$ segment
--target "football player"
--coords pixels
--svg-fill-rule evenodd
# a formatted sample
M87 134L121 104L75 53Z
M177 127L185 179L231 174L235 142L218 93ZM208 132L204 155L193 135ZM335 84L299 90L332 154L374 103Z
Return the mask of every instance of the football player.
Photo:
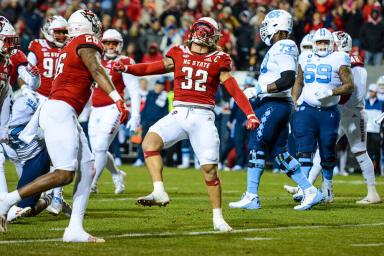
M13 27L5 17L0 16L0 110L0 142L8 142L8 125L10 114L10 99L11 85L15 84L19 78L22 83L21 90L22 94L29 98L32 101L37 101L33 91L37 89L40 84L40 76L37 68L29 64L25 55L23 52L17 49L19 43L19 39ZM7 188L4 170L4 165L5 159L2 151L0 148L0 193L7 193Z
M164 188L162 174L163 164L160 152L163 148L168 148L183 139L189 139L199 161L213 209L213 224L214 230L223 231L231 231L232 229L225 221L222 215L221 204L221 186L217 171L217 166L219 159L219 138L217 130L214 124L215 118L213 111L215 103L215 97L220 82L228 90L247 117L246 127L251 130L256 128L259 123L247 99L230 73L232 61L229 55L218 49L217 42L221 36L218 24L215 20L209 17L204 17L199 19L192 25L186 46L174 46L166 54L165 58L161 61L151 63L131 65L125 65L119 62L113 67L117 70L139 76L154 74L161 74L174 71L174 109L166 116L153 125L145 137L142 145L144 153L145 162L153 181L154 190L151 194L138 198L137 203L145 206L160 205L165 205L169 203L170 199Z
M229 204L229 208L237 208L255 210L260 208L260 204L258 192L261 176L264 172L266 159L268 155L279 165L280 169L302 188L305 194L305 199L298 205L293 208L296 210L305 210L309 209L323 200L323 196L321 192L309 183L307 179L302 173L299 162L289 154L286 147L288 138L288 126L293 109L293 104L290 90L294 83L296 72L298 50L294 41L290 40L289 36L292 31L293 20L291 15L287 12L283 10L273 10L267 14L262 23L260 34L261 38L267 45L271 47L266 54L261 65L258 83L255 87L246 89L245 92L248 98L258 97L259 101L255 110L256 115L260 117L261 123L258 129L250 133L249 144L249 163L247 173L247 189L240 200Z
M94 13L88 10L78 10L71 15L68 21L68 35L71 39L62 49L57 61L55 76L49 98L42 106L39 115L38 122L43 131L47 149L55 171L41 176L32 182L8 194L0 194L0 232L7 232L6 215L10 207L22 199L58 186L63 186L72 182L76 171L78 171L73 198L73 204L70 222L63 235L63 242L104 242L104 240L88 234L83 227L83 220L89 197L91 183L94 176L93 157L86 138L77 119L91 95L91 86L94 81L112 98L121 114L119 122L124 122L128 116L128 111L124 101L118 93L105 69L100 63L100 54L104 51L99 37L101 32L101 22Z
M96 174L92 183L91 192L97 193L97 182L105 166L111 172L113 181L115 186L115 194L119 194L125 192L125 180L124 182L125 173L117 169L112 154L108 152L108 148L118 132L119 124L118 120L120 113L113 101L105 92L96 86L93 92L92 101L92 108L89 120L88 129L91 147L95 157L95 164ZM120 33L114 29L108 29L103 34L102 41L105 51L102 56L101 61L102 65L107 69L116 88L122 98L124 98L124 89L127 88L131 99L131 117L127 125L130 131L136 131L140 123L140 100L138 79L131 75L126 73L121 73L112 69L112 65L117 61L121 61L126 65L134 64L133 58L125 57L120 55L123 44L123 39Z
M354 87L350 65L350 58L346 53L334 51L334 42L332 34L329 30L323 28L317 30L313 36L313 53L309 52L305 55L300 55L297 77L292 92L294 101L297 102L300 96L300 101L297 107L293 122L295 139L297 146L299 161L303 166L302 170L307 178L313 162L312 157L315 152L318 144L320 154L323 177L322 191L325 197L325 201L329 202L333 201L332 187L333 169L336 163L336 145L340 120L340 113L338 107L338 103L341 95L352 94Z
M31 41L28 48L29 52L27 57L29 62L37 67L41 76L41 84L37 91L37 95L39 99L40 103L44 102L48 99L51 89L55 71L56 63L61 49L64 45L67 39L67 22L62 16L53 16L47 19L41 31L45 39L36 39ZM51 204L47 209L51 214L57 215L61 212L64 204L65 204L62 194L62 187L53 188L53 199Z
M308 34L306 35L305 35L300 44L300 53L304 53L308 51L312 52L312 42L313 34Z

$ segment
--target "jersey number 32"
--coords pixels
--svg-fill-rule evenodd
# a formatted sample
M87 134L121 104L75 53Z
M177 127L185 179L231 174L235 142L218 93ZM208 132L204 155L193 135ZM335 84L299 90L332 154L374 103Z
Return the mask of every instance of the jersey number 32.
M185 81L181 82L181 89L193 90L198 91L205 92L206 88L205 84L207 81L208 76L208 72L206 70L202 70L200 69L196 70L195 75L193 74L194 70L192 67L184 67L183 66L182 71L185 75ZM200 79L193 79L193 77L198 78Z

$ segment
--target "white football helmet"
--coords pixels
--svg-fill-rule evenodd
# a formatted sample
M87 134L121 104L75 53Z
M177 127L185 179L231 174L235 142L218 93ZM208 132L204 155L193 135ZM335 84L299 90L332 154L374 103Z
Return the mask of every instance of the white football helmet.
M336 45L338 51L343 51L348 53L351 51L352 47L352 40L351 36L347 33L342 31L336 31L332 33L335 45Z
M4 56L9 57L12 52L19 44L19 38L17 35L15 30L11 24L4 16L0 16L0 54Z
M313 44L313 52L317 55L321 57L324 57L328 55L333 52L334 48L334 44L333 37L332 33L327 29L326 28L317 29L313 36L312 40ZM321 46L317 46L317 42L320 41L329 41L328 45L325 47Z
M63 47L65 43L66 37L62 38L57 37L54 33L56 31L66 31L68 30L68 26L67 22L63 17L59 16L53 16L49 18L48 18L45 23L41 31L45 39L50 42L54 44L58 47L61 48Z
M89 10L86 10L82 9L73 13L68 20L68 34L70 38L75 37L84 34L90 34L95 36L98 38L101 36L102 32L102 25L99 19L96 14Z
M293 25L293 20L291 14L284 10L274 10L269 12L265 17L262 23L260 30L260 34L262 41L268 45L269 47L272 43L271 40L275 33L279 31L286 31L290 34L291 34Z
M108 29L103 33L102 40L103 44L105 42L116 42L118 43L116 48L114 50L110 49L106 49L105 51L105 55L106 57L111 59L114 58L121 53L123 45L123 39L121 34L115 29Z
M309 34L305 35L300 44L300 51L303 52L308 51L312 52L313 45L312 42L313 34Z

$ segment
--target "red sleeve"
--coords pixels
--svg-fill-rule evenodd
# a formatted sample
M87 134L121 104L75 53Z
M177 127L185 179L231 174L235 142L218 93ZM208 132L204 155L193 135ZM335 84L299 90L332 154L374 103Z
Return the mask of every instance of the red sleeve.
M103 46L100 40L94 36L92 35L87 34L83 34L73 39L74 40L76 40L76 53L79 49L84 48L93 48L100 52L101 55L103 52Z
M135 64L135 63L134 59L129 57L123 56L118 60L120 61L125 65L131 65Z
M22 51L18 50L16 50L16 53L12 54L10 58L11 65L12 65L14 70L17 70L18 66L23 65L28 65L28 61L26 56Z
M29 51L34 53L36 55L37 42L38 41L34 40L32 41L31 41L28 47L28 49Z
M225 80L223 84L226 89L228 92L234 99L239 107L247 117L250 115L254 114L254 112L251 106L249 101L243 92L239 87L234 77L228 78L230 79Z
M159 74L163 74L167 72L167 70L164 64L164 61L162 60L158 61L149 63L143 63L131 65L128 66L128 70L127 72L133 75L137 76L154 75Z
M223 71L231 71L232 69L232 61L231 57L227 54L226 53L220 57L219 64L220 70Z

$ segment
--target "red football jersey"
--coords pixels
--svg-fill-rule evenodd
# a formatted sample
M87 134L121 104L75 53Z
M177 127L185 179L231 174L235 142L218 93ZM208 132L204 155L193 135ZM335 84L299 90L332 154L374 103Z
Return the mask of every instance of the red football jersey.
M231 71L232 61L229 55L221 51L216 51L205 54L192 53L187 46L174 46L168 52L166 56L174 60L174 101L200 104L214 106L215 104L215 98L220 81L219 79L221 71Z
M81 113L91 94L91 86L94 81L89 71L82 61L77 52L81 48L94 48L101 53L103 52L103 47L100 40L92 35L84 34L74 38L63 47L57 61L56 72L49 97L50 99L61 100L69 104L76 110L77 114Z
M113 60L110 60L104 57L102 58L101 63L109 72L110 78L111 76L112 81L121 97L124 98L124 93L125 85L123 80L122 73L112 70L112 67L113 63L118 61L118 60L122 61L125 65L130 65L134 64L134 60L132 58L123 56L120 56ZM92 97L92 105L95 107L100 107L112 104L114 104L114 101L101 89L96 86L94 89Z
M0 88L2 88L9 83L11 86L14 85L17 80L18 76L18 74L17 70L20 65L28 65L28 62L26 57L24 53L23 52L19 50L15 50L8 60L3 59L0 64Z
M51 90L52 84L54 78L56 63L58 56L59 56L60 48L54 47L54 45L49 43L46 39L36 39L32 41L31 40L28 50L34 53L36 57L37 61L36 65L40 73L41 79L41 84L37 91L39 93L47 97L49 96Z
M364 67L364 61L363 61L361 56L359 55L354 54L350 54L351 66L351 68L359 66L362 67ZM352 94L349 94L345 95L341 95L339 102L339 104L343 105L344 104L349 100Z

